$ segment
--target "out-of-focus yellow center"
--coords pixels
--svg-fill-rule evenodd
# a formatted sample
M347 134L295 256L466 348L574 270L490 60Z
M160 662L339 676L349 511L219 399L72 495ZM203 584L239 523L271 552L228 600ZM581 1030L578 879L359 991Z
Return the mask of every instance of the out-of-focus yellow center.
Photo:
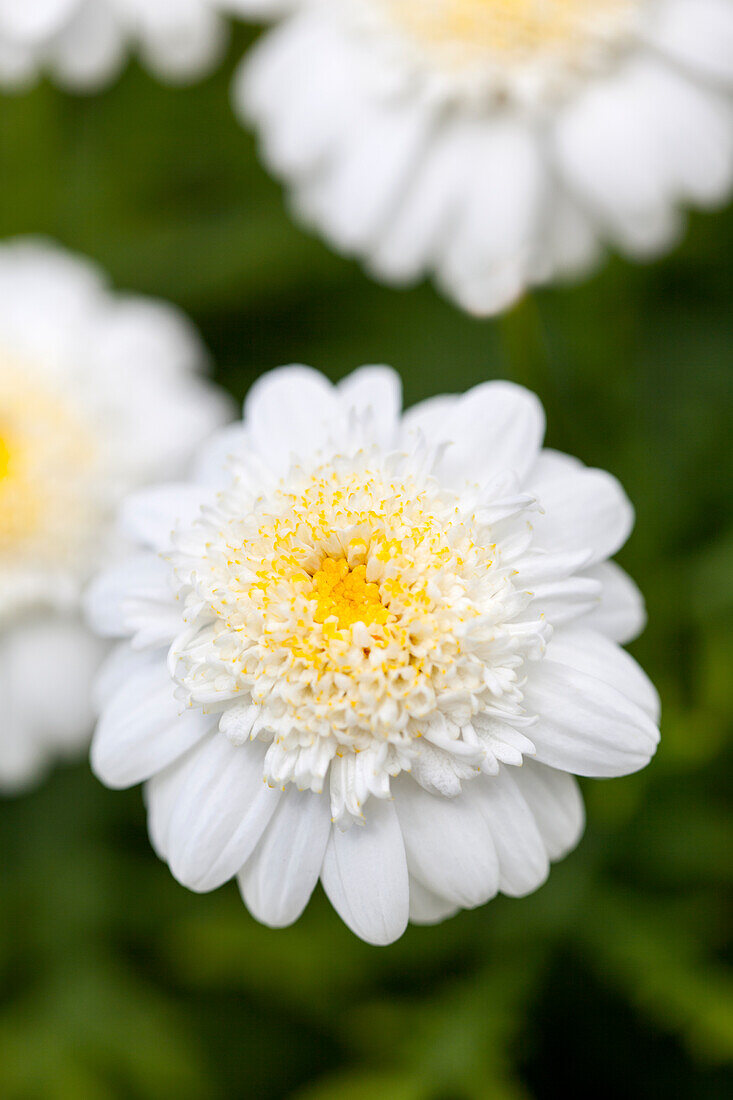
M11 459L11 451L9 441L0 434L0 479L6 478L9 474Z
M606 30L622 25L639 5L639 0L378 0L403 30L430 47L437 47L445 52L460 46L469 56L488 55L505 62L525 62L542 53L572 50L577 46L584 46Z
M41 384L32 371L5 361L0 356L0 555L37 555L41 552L61 556L76 541L86 521L91 502L86 500L86 483L96 450L88 429L69 402Z
M313 586L317 600L317 609L313 617L317 623L323 624L335 616L339 629L345 629L357 622L362 622L366 625L385 624L389 617L388 609L382 604L379 585L366 581L366 566L362 564L351 569L346 559L326 557L313 577Z
M4 429L0 439L0 553L14 549L29 535L37 529L41 507L40 492L31 474L32 462L28 453L28 445L22 436Z

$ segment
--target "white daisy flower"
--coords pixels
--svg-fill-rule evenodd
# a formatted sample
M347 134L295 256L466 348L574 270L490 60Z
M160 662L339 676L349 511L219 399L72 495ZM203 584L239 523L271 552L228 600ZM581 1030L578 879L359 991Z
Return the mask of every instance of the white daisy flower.
M646 765L657 745L658 695L638 665L619 647L643 626L643 603L631 580L608 560L626 540L633 523L632 508L614 477L541 447L545 418L534 395L509 383L487 382L461 397L435 397L400 416L400 381L388 367L365 367L334 388L313 370L292 366L266 375L249 393L243 422L222 433L204 453L195 481L146 491L126 501L121 522L145 548L97 578L89 592L89 615L102 635L125 638L99 679L101 717L92 746L93 768L113 788L145 781L151 841L179 881L198 892L214 889L235 875L249 911L266 925L286 926L300 915L319 878L339 915L363 940L382 945L400 937L408 921L431 922L504 893L517 896L535 890L582 833L584 808L573 774L614 777Z
M165 475L181 476L192 450L223 420L228 405L198 377L204 358L203 348L185 320L170 307L148 300L112 295L94 266L47 243L19 240L0 246L0 790L20 789L32 782L55 757L88 742L92 726L91 681L106 650L80 621L81 589L98 562L123 552L111 537L114 515L122 494Z
M130 47L137 49L144 64L161 79L173 82L183 82L203 76L221 56L226 41L225 24L214 10L212 0L0 0L0 87L24 87L33 81L41 71L48 73L60 83L76 90L95 90L118 75Z
M650 257L671 245L681 233L683 203L708 208L726 199L733 183L733 0L278 0L229 0L241 13L284 17L242 65L233 95L241 117L258 125L265 161L289 185L296 213L343 252L362 257L375 277L406 284L432 273L443 291L472 313L493 314L511 305L527 287L587 273L599 259L604 241L635 257Z

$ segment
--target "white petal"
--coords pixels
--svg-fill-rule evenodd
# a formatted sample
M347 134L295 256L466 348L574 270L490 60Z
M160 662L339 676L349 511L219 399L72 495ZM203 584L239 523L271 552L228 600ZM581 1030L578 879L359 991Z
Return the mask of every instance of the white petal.
M687 80L660 67L658 71L655 105L657 110L652 117L652 125L658 124L665 163L677 193L681 198L704 208L715 208L728 200L733 182L733 105L729 95L719 95L705 88L690 88ZM662 99L667 103L664 128L659 120Z
M298 5L299 0L220 0L220 6L222 10L245 16L251 19L269 19L287 12Z
M280 792L267 787L263 779L264 748L255 742L244 746L234 746L217 731L197 746L185 761L169 823L166 855L173 874L183 884L194 890L203 892L217 887L239 872L256 846L280 799Z
M551 144L552 154L562 181L595 215L619 244L633 255L646 256L672 244L680 230L680 222L676 214L668 180L659 161L657 144L647 118L648 93L645 86L648 64L645 58L644 64L628 65L606 81L593 81L585 93L575 98L559 118Z
M144 799L148 814L148 831L152 846L161 859L166 860L169 847L169 839L171 818L183 780L188 770L191 758L197 753L199 746L195 744L190 750L172 764L151 778L144 786Z
M575 279L589 274L602 258L602 247L599 237L599 225L561 185L557 185L547 205L546 218L542 240L543 255L546 268L540 281L545 282L552 278L563 279Z
M508 382L491 381L475 387L460 398L437 430L437 438L433 437L432 442L444 441L451 442L440 463L440 477L450 484L461 485L468 481L485 481L511 469L522 478L536 462L545 429L544 412L538 399L530 391Z
M329 163L331 156L354 125L363 108L363 82L359 78L368 67L368 58L332 19L323 19L311 7L283 22L257 42L235 75L232 96L236 112L245 123L252 121L260 125L260 138L264 157L274 170L288 178L309 177ZM314 57L319 57L318 65L311 64Z
M383 225L420 168L419 160L429 138L435 110L418 96L383 102L380 98L363 96L358 114L341 138L338 151L326 168L311 179L305 178L296 195L297 210L306 221L315 225L342 250L352 253L368 249L383 231Z
M42 239L20 239L4 244L0 250L0 324L5 352L28 362L42 363L52 378L78 375L80 351L88 334L91 321L104 302L106 289L104 278L92 263Z
M590 557L590 551L564 551L552 553L533 547L515 563L515 584L522 588L533 589L539 585L572 577L586 566Z
M474 781L478 785L482 800L483 811L490 823L493 840L499 862L499 889L509 896L523 896L537 889L545 880L549 872L549 864L546 848L533 815L513 776L506 768L502 767L497 775L482 777Z
M475 120L460 113L454 113L446 118L427 145L424 157L393 216L385 226L369 257L369 266L381 278L402 283L414 281L432 265L461 208L466 189L466 181L483 128Z
M544 514L533 514L532 521L537 546L550 551L591 551L589 566L612 556L627 540L635 522L633 509L620 483L610 474L601 470L586 468L576 460L550 451L543 451L527 479L526 488L537 496Z
M89 742L93 720L92 701L92 682L107 652L107 646L93 635L75 616L49 615L34 617L3 631L0 659L7 682L3 704L10 712L8 722L22 728L50 757L76 751Z
M534 273L541 211L546 199L548 173L539 138L532 128L509 119L491 124L482 117L477 123L476 141L464 180L465 192L458 217L436 265L440 284L466 308L479 315L492 314L506 308L517 299Z
M705 78L709 78L729 88L733 83L733 7L728 0L667 0L656 6L648 39L671 58Z
M546 659L530 668L525 693L525 706L529 712L539 715L539 722L531 727L531 736L536 748L536 760L551 766L580 775L604 777L629 774L643 768L653 755L659 739L658 729L645 711L616 688L602 680L553 661Z
M562 858L577 845L583 832L585 821L584 805L579 787L575 779L566 772L556 770L530 760L525 760L522 767L513 772L513 777L529 806L536 821L550 859L554 861Z
M322 375L308 367L294 365L270 372L254 384L245 403L245 422L251 434L252 445L263 458L280 473L286 472L294 455L301 459L308 459L327 442L334 432L342 431L346 427L343 423L335 390Z
M645 65L638 77L635 91L638 114L643 123L654 158L655 169L662 183L665 196L705 206L714 206L726 199L733 184L733 106L729 97L688 78L670 66L656 62Z
M170 764L204 736L216 721L193 709L184 710L174 696L175 684L171 679L164 659L159 658L153 665L147 665L131 673L125 683L120 686L106 705L97 727L92 746L91 756L93 771L107 785L114 788L127 787L147 779Z
M600 582L601 586L600 601L592 611L584 617L582 623L583 627L601 632L611 639L621 644L627 644L636 638L643 630L646 624L646 614L643 596L634 582L615 562L605 562L590 569L584 575Z
M222 53L226 42L225 25L208 4L199 0L156 0L156 4L144 3L138 8L136 29L141 41L141 51L146 64L162 79L177 83L195 79L205 74Z
M453 411L458 403L460 397L452 395L442 395L427 399L413 406L405 412L402 421L402 436L405 446L414 446L418 433L422 435L427 441L432 442L447 418Z
M200 513L202 505L206 500L206 494L198 486L183 483L179 484L158 485L141 490L126 499L120 509L120 523L123 530L134 539L159 552L171 548L173 530L180 525L189 527Z
M42 744L34 733L17 720L5 716L0 731L0 795L11 796L24 793L43 777L49 766L50 758L47 747Z
M49 63L57 79L73 89L93 90L115 76L121 70L125 56L125 34L119 16L111 5L99 3L95 0L83 0L72 17L53 40L49 50Z
M439 748L423 738L411 767L412 778L425 790L432 794L445 798L452 798L461 793L461 781L456 768L456 759L454 754Z
M483 904L498 891L499 869L490 826L483 812L481 793L474 788L475 781L467 781L459 795L450 799L429 794L408 777L393 784L395 803L404 839L409 873L432 892L463 908L470 908Z
M247 441L247 433L243 424L239 422L218 430L206 443L202 449L194 466L193 479L196 483L218 489L224 489L231 480L230 460L245 453Z
M162 645L172 641L181 628L181 613L171 589L169 564L155 554L146 552L130 556L101 573L89 586L83 599L86 615L94 630L104 637L120 637L137 634L136 643L140 645Z
M409 884L404 845L395 807L389 802L371 798L366 825L355 825L346 831L332 828L326 852L322 873L323 886L330 901L343 920L360 938L373 945L386 945L398 939L406 928L409 910Z
M412 923L423 925L434 925L457 913L457 907L451 902L432 893L416 879L411 877L409 881L410 899L409 918Z
M401 379L395 371L385 366L364 366L351 374L337 385L337 392L346 410L354 409L361 416L368 414L371 419L373 440L388 451L395 446L402 401Z
M658 693L646 674L635 660L621 647L600 633L577 626L572 626L557 632L548 645L547 654L548 659L568 666L578 671L601 680L613 687L635 703L656 723L660 716L660 702Z
M25 91L32 87L37 77L37 59L35 51L32 47L5 39L0 34L0 87L12 92Z
M78 0L33 0L33 3L24 3L19 0L0 0L0 33L23 40L29 40L47 38L57 30L69 16L70 12Z
M116 643L103 662L94 680L92 696L95 711L99 714L115 694L130 678L143 669L150 668L159 663L165 664L167 655L166 649L157 649L135 650L130 647L129 640Z
M600 596L600 585L598 581L584 575L580 575L532 586L530 590L533 596L532 604L526 613L527 617L535 617L539 611L544 614L555 629L564 624L588 615L597 606Z
M203 441L231 415L230 401L200 377L207 363L206 352L192 323L178 310L163 302L120 295L107 298L84 334L84 345L93 347L93 370L104 389L106 400L116 408L116 415L105 423L107 443L132 483L148 483L153 472L157 481L175 480L187 473L191 455Z
M291 784L286 790L256 849L239 875L239 885L246 904L256 919L272 927L284 927L290 925L301 915L318 881L331 827L329 797L307 791L301 792Z

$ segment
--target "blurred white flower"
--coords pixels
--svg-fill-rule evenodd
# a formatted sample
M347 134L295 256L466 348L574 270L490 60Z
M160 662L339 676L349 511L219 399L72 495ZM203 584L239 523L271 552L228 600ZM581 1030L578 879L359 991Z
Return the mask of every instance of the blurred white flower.
M76 90L95 90L117 76L123 65L129 48L137 48L144 64L161 79L172 82L183 82L203 76L221 56L226 40L225 24L214 8L213 0L0 0L0 87L23 87L32 82L40 72L46 72L63 85Z
M80 614L81 589L98 561L121 555L122 547L110 530L118 501L125 492L163 476L181 476L192 451L225 417L227 402L198 376L206 357L196 335L174 308L148 300L112 294L94 266L47 243L20 240L0 246L0 789L20 789L34 780L54 757L87 744L92 726L91 682L105 649L82 624Z
M599 261L604 241L635 257L649 257L674 244L682 229L681 205L713 206L727 198L733 182L733 0L279 0L229 0L228 6L246 15L284 17L242 65L233 94L240 117L258 125L264 159L289 186L296 213L344 252L362 257L375 277L406 284L432 272L443 291L471 312L490 315L511 305L527 287L587 273Z
M436 397L401 415L399 379L389 368L362 368L334 389L316 371L292 366L265 376L250 392L243 421L218 435L205 451L194 481L142 491L123 506L123 528L146 549L102 573L89 589L89 613L100 634L127 638L112 656L98 684L101 716L92 747L93 766L104 783L121 788L145 780L151 840L180 882L197 891L211 890L235 875L250 911L267 925L284 926L298 918L319 878L342 919L364 940L382 944L398 938L409 920L430 922L503 893L525 895L545 881L550 863L576 845L583 827L583 805L573 774L619 776L644 767L657 747L658 695L642 671L621 647L643 627L643 603L632 581L608 559L625 542L634 521L631 506L614 477L542 447L543 410L532 393L505 382L489 382L460 397Z

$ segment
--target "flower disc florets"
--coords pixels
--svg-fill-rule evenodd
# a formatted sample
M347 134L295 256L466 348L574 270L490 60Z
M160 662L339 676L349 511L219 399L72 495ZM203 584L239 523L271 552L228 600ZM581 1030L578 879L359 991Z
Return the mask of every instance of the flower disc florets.
M173 648L172 669L191 702L215 709L226 706L221 728L236 742L253 736L272 741L265 768L269 782L321 791L328 770L356 769L364 775L354 797L342 799L341 792L351 786L332 774L331 791L333 816L360 815L366 793L389 795L389 776L412 767L416 742L424 738L452 753L463 775L477 774L486 759L475 717L522 715L521 671L524 661L540 654L550 630L542 619L520 620L532 596L514 585L512 561L531 538L525 512L534 503L529 496L514 502L515 516L492 523L491 506L476 510L467 499L442 488L428 473L415 471L408 455L394 454L385 462L374 449L349 456L338 454L307 469L298 464L269 492L254 495L242 478L183 540L185 549L175 560L179 577L187 586L187 632Z

